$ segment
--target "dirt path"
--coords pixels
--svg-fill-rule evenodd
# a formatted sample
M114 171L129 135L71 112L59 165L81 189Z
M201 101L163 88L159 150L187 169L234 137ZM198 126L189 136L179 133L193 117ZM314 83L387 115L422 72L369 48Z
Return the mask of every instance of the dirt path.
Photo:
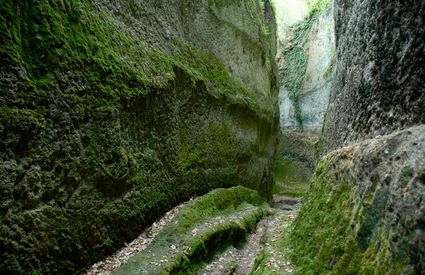
M292 223L298 212L298 200L289 197L279 196L274 196L273 201L276 212L273 216L266 217L259 222L255 230L248 236L247 241L240 247L233 247L214 257L208 265L198 272L198 274L209 274L213 275L232 274L249 274L252 270L257 256L262 249L266 249L268 253L268 257L262 264L275 274L290 274L293 268L289 262L285 258L285 252L275 248L276 241L277 243L282 235L282 230ZM174 217L178 212L187 202L181 204L169 211L159 220L146 229L140 236L108 258L95 264L85 273L87 275L102 274L111 274L111 272L127 261L130 257L144 250L151 243L154 238Z
M257 256L262 249L266 249L268 254L267 259L261 264L266 266L270 271L276 274L290 274L293 270L292 266L285 256L285 252L275 248L276 243L281 239L283 232L292 222L295 218L298 212L298 200L289 197L275 196L273 199L276 210L276 215L265 218L259 222L255 230L250 234L246 243L242 246L238 248L233 247L227 250L223 253L215 256L209 264L197 273L200 275L206 275L239 274L244 275L249 274L252 270Z
M271 218L267 217L260 221L257 226L256 230L249 235L247 242L242 247L236 248L233 247L227 250L223 253L215 256L209 264L205 268L198 272L198 274L209 274L213 275L230 274L237 272L236 274L249 274L250 270L254 263L256 255L259 250L261 246L262 241L261 239L264 235L267 230L268 220Z
M174 217L182 207L188 203L188 201L177 206L169 211L159 220L153 223L149 228L145 229L139 237L134 240L118 251L113 255L91 266L89 270L84 274L88 275L92 275L99 274L104 275L111 274L112 271L116 269L122 264L126 262L130 257L144 250L152 241L155 237Z

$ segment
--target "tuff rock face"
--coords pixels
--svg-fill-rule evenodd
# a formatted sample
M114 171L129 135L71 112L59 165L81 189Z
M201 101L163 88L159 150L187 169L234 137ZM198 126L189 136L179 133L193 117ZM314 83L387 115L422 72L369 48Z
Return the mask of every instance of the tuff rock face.
M281 75L281 84L279 93L280 103L280 123L282 129L303 131L309 133L319 134L322 128L324 117L328 104L330 91L332 84L335 65L335 46L333 12L331 2L326 0L319 1L315 4L311 4L309 8L302 8L306 3L299 1L286 0L281 2L280 11L283 15L277 17L279 21L278 43L278 62Z
M277 141L278 117L275 53L275 25L273 12L269 1L168 1L48 0L16 1L3 2L0 8L0 107L0 271L8 273L74 273L113 251L139 234L142 229L171 207L193 196L203 194L214 188L241 184L259 191L265 197L269 197L273 181L271 167Z
M319 162L299 216L296 221L292 236L294 247L298 252L297 263L305 272L319 274L330 272L335 274L420 274L425 267L425 225L425 126L421 125L388 135L363 141L331 152Z
M394 130L412 125L425 123L425 69L423 65L425 61L425 37L424 20L425 5L424 1L384 1L378 0L348 1L336 0L335 5L335 25L337 52L336 80L331 93L330 103L325 124L325 132L328 149L334 149L354 141L390 133Z
M334 29L333 12L332 8L326 8L320 12L317 19L312 25L309 33L306 39L306 45L308 56L307 64L304 79L303 88L300 94L300 107L302 119L302 124L304 132L320 133L322 129L324 117L329 103L329 96L333 81L335 62L335 46Z
M279 102L281 135L275 165L276 189L280 195L299 195L303 192L291 192L287 193L286 189L303 190L301 186L305 186L310 179L318 160L316 151L325 115L328 105L330 90L332 86L335 64L335 49L334 26L332 2L328 0L312 1L308 2L299 0L283 0L277 2L278 42L278 53L277 57L281 83L279 91Z
M326 154L318 165L292 234L294 246L294 258L301 270L308 273L355 274L421 274L425 268L425 222L425 189L424 184L425 160L425 112L425 65L424 17L425 1L343 1L337 0L334 4L337 57L335 82L331 92L330 102L325 121L322 139Z

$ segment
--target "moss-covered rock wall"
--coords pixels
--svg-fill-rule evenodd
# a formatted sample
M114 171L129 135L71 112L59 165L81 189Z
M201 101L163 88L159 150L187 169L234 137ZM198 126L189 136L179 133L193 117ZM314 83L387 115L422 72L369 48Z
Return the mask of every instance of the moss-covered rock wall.
M0 218L0 271L8 273L73 273L101 258L139 234L140 230L177 203L215 188L240 184L260 191L263 196L268 197L272 186L271 161L275 150L278 124L275 54L275 28L273 12L269 1L123 1L91 0L61 1L34 0L30 1L5 1L0 8L0 103Z
M300 212L293 226L290 238L293 260L300 274L421 274L425 267L424 225L425 209L425 162L424 139L425 128L423 125L410 128L390 135L364 141L334 151L325 156L319 163Z
M332 7L332 1L324 0L310 1L304 15L290 25L286 23L293 13L298 13L302 14L300 5L303 1L284 1L288 7L282 7L280 21L283 31L279 32L279 45L278 60L281 82L279 94L280 100L280 117L281 128L319 134L321 130L324 117L328 104L330 90L333 78L335 63L335 50L334 27ZM298 3L296 7L292 6Z

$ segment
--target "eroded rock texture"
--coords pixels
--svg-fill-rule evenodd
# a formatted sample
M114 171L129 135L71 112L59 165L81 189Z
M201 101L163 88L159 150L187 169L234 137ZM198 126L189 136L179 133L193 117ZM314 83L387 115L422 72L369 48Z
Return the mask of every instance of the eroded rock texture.
M294 258L302 272L317 274L327 273L336 274L422 274L425 269L425 187L424 183L425 163L425 95L424 84L425 80L424 1L343 1L337 0L334 5L337 49L337 62L336 77L325 122L323 139L328 154L319 163L293 231Z
M331 271L335 274L421 274L425 267L425 149L425 126L416 126L390 135L364 141L333 151L323 158L319 164L309 190L305 203L295 224L295 229L292 237L299 254L298 263L305 271L321 274Z
M0 9L0 217L0 271L8 273L73 273L103 257L136 236L157 217L180 202L215 188L240 184L258 190L265 197L269 197L272 183L271 167L278 129L278 116L275 56L275 26L273 12L269 1L230 1L208 0L199 1L55 0L13 1L2 1Z
M304 11L294 3L307 5L302 1L294 1L284 0L278 19L281 26L279 34L278 61L280 71L281 83L279 94L280 100L280 120L281 128L319 134L322 128L324 118L328 105L330 91L332 84L335 65L335 46L333 12L331 1L323 0L311 3L309 10Z
M335 4L335 24L337 52L337 59L336 80L331 93L330 104L325 125L325 131L328 149L334 149L353 141L390 133L394 130L417 124L425 124L425 27L425 2L420 0L410 1L396 1L374 0L351 1L337 0Z

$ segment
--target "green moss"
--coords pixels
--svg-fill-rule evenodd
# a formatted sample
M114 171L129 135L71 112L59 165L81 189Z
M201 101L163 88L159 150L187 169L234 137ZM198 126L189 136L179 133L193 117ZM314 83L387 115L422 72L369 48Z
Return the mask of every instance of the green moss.
M114 108L122 98L132 98L149 93L154 88L162 88L175 78L175 67L180 68L190 75L194 82L200 80L208 83L207 91L216 98L225 97L232 103L252 109L265 119L270 116L271 101L269 97L262 96L246 88L231 77L221 63L214 57L193 49L189 45L179 44L172 55L162 53L159 49L152 48L115 21L110 13L99 6L92 6L85 1L56 1L38 0L31 4L20 3L18 9L11 3L4 3L1 21L3 39L5 44L1 49L2 54L13 60L27 72L28 88L19 92L19 97L24 99L29 98L40 100L61 96L71 108L82 108L88 111L97 108ZM83 86L91 87L74 93L57 95L52 94L57 81L64 72L71 70L84 70L85 74L80 81Z
M380 185L373 186L368 192L372 193L373 198L365 198L361 203L356 197L356 183L344 177L338 180L330 169L329 159L324 158L319 164L309 188L299 215L293 225L289 237L283 240L286 246L290 247L290 257L296 268L296 274L401 274L402 267L406 264L403 259L397 260L389 249L389 237L392 233L379 224L378 210L381 203L385 203L379 194L375 192ZM333 163L333 169L338 169L338 164Z
M325 163L321 163L317 169L316 174L307 191L309 195L296 220L288 242L292 245L292 253L291 258L299 273L322 273L331 268L339 257L343 254L344 248L344 243L349 225L351 211L349 198L352 189L349 183L330 182L326 177L327 169Z
M266 275L271 274L275 274L272 269L269 266L265 265L265 263L270 256L270 254L267 249L268 248L263 248L258 253L255 259L252 270L249 275L260 274Z
M19 128L20 129L25 129L42 128L44 124L43 117L38 113L28 109L24 109L4 107L0 107L0 131L8 131Z
M308 11L308 15L311 16L317 16L320 12L331 9L332 7L333 1L329 0L308 0L308 7L309 7Z
M299 129L302 129L302 117L301 110L299 104L299 94L303 86L304 80L304 76L306 71L307 63L307 57L304 48L304 36L308 33L309 28L305 28L302 21L301 23L295 26L293 31L294 33L294 40L289 43L292 47L288 47L283 50L284 65L283 69L284 75L282 83L289 93L289 97L294 107L295 113L295 117L297 121Z
M291 197L302 197L306 191L308 186L308 179L306 179L304 170L307 169L300 163L295 161L285 160L280 160L275 162L274 167L274 173L276 182L273 188L273 194L283 195Z
M130 259L127 264L118 269L116 274L131 274L139 272L150 274L163 274L174 273L195 274L198 269L203 266L202 261L211 256L216 250L228 245L237 243L246 239L246 234L255 227L260 218L267 213L267 206L259 195L254 191L240 186L228 189L217 189L189 203L181 209L174 219L158 235L149 247L144 251Z
M274 99L251 90L232 78L224 66L213 56L180 41L174 41L175 47L165 52L150 45L96 1L80 0L46 0L18 1L6 0L0 7L0 56L2 72L0 82L4 107L0 107L0 150L4 161L0 166L0 191L5 198L0 207L2 223L0 234L0 269L13 273L73 273L107 255L138 235L140 231L166 211L180 202L218 187L229 187L239 183L256 188L246 176L242 181L237 178L241 163L255 163L264 145L264 140L271 136L277 115ZM228 113L236 113L261 125L268 136L257 141L238 136L240 130Z
M273 188L273 193L293 197L302 197L307 189L309 181L313 172L313 168L316 164L315 153L315 147L317 143L317 137L286 131L281 133L277 152L275 157L274 168L274 173L276 182Z

